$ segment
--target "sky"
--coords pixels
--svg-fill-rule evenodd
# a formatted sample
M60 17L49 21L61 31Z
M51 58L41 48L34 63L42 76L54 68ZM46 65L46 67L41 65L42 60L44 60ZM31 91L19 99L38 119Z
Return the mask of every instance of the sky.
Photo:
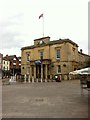
M30 46L34 44L34 39L37 39L43 37L43 17L39 19L39 17L43 12L44 16L44 35L45 37L49 36L51 41L52 40L67 39L67 38L73 41L78 44L79 47L78 50L82 49L83 51L83 53L88 54L88 0L0 0L0 53L1 53L5 56L6 54L10 55L14 55L21 56L21 48L26 46Z

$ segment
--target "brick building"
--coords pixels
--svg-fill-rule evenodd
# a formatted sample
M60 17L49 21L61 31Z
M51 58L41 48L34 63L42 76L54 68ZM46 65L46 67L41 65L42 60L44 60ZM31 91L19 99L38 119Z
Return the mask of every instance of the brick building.
M24 76L25 74L30 75L30 78L32 78L32 75L36 80L36 78L49 79L53 77L53 75L58 74L60 74L62 77L62 79L68 79L68 76L69 72L74 70L78 69L78 45L74 42L68 39L62 39L51 41L50 42L50 37L42 37L44 38L36 39L34 41L34 45L21 48L21 72Z
M20 74L21 72L21 67L19 59L21 58L19 58L15 55L11 55L11 56L6 55L4 58L6 60L10 61L10 73L11 75Z

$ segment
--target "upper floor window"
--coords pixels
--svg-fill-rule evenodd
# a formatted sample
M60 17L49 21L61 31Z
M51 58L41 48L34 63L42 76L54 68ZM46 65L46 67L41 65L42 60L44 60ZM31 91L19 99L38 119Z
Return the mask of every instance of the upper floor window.
M16 58L13 58L13 60L16 60Z
M18 60L21 61L21 59Z
M40 59L43 59L43 52L41 50L40 55Z
M27 53L27 61L30 61L30 53Z
M74 61L75 57L75 48L73 48L73 54L72 52L73 59Z
M56 52L56 59L60 59L60 49L57 49Z
M13 65L16 65L16 63L13 63Z

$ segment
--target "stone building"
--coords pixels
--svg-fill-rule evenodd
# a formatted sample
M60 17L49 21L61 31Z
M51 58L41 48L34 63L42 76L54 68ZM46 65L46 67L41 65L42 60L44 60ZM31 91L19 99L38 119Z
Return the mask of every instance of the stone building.
M81 48L79 53L78 51L79 58L78 62L79 64L78 65L78 69L79 69L83 68L87 66L87 61L90 60L90 56L86 54L84 54L82 50ZM90 65L89 64L89 66L90 66Z
M74 42L68 39L62 39L51 41L50 42L50 37L42 37L44 38L35 39L34 41L34 45L21 48L21 74L24 75L30 75L30 78L32 78L32 75L36 80L36 78L40 78L44 80L45 79L52 79L53 76L57 74L61 75L62 79L67 80L69 72L74 70L78 69L78 45Z
M0 52L0 80L2 77L2 64L3 56Z

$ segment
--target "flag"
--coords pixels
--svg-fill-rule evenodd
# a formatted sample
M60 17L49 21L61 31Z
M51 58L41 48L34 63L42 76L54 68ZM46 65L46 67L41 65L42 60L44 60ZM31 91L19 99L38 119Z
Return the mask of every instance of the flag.
M41 62L40 60L36 60L38 61L34 61L36 62L34 63L38 65L42 63Z
M42 13L39 17L39 20L42 16L43 18L43 14Z

